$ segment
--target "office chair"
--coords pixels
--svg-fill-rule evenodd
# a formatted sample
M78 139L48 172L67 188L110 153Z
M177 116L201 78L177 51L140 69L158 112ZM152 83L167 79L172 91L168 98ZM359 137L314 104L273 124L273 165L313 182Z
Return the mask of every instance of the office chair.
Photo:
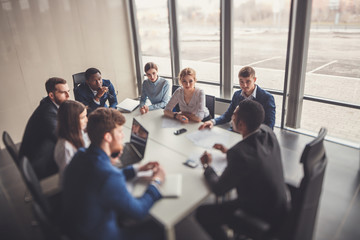
M237 218L238 222L235 226L229 226L233 229L237 236L245 235L254 239L270 239L295 240L312 239L316 220L317 211L320 199L327 161L324 145L324 139L327 133L327 128L321 128L317 137L305 146L300 161L303 165L304 172L304 176L299 187L288 185L291 195L291 202L292 208L282 224L278 227L276 229L272 228L271 224L263 220L240 211L235 212L233 216Z
M82 83L86 81L85 74L85 72L82 72L78 73L72 75L73 80L73 84L74 88L73 89L75 95L75 89Z
M181 86L177 85L172 85L172 94L174 94L174 92ZM173 108L173 112L179 112L180 110L179 104L178 104Z
M4 131L2 136L3 142L6 147L7 150L18 168L19 168L20 164L19 155L19 151L13 141L9 134L5 131Z
M20 165L20 171L24 181L33 198L33 203L36 203L38 207L40 207L44 215L49 219L54 222L58 223L61 215L61 193L47 197L44 194L40 185L40 183L29 161L26 156L21 158Z
M206 106L208 109L212 119L213 117L214 119L215 114L214 116L215 112L214 114L215 110L215 96L210 95L206 95L205 97Z
M12 158L17 168L20 170L20 164L19 151L16 146L8 132L4 131L2 136L4 145ZM30 202L31 201L31 197L28 192L29 191L25 191L24 197L24 201L26 202Z

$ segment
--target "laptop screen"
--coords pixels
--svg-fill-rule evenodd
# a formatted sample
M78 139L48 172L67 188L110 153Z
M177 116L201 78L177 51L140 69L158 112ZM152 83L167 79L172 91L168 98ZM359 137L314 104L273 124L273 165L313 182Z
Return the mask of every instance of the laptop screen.
M148 137L148 132L134 117L131 131L131 135L130 142L137 150L140 153L141 157L144 157L145 149Z

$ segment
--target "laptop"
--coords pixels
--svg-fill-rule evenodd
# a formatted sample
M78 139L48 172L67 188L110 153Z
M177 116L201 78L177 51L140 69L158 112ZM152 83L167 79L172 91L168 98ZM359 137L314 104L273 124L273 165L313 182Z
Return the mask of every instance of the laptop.
M130 142L125 143L125 147L124 147L122 155L120 157L120 167L124 167L130 165L140 162L144 157L147 142L148 138L148 132L134 117L133 120L131 131L131 135Z

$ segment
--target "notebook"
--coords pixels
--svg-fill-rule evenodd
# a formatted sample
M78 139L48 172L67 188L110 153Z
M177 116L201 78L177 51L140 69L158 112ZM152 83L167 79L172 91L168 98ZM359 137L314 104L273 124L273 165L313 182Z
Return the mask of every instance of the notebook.
M131 132L130 142L125 143L125 147L124 147L122 155L120 157L120 166L118 167L123 167L137 163L141 161L144 157L146 147L148 138L148 132L134 117L133 120Z
M182 175L180 174L167 174L165 178L165 181L159 186L159 190L163 197L166 198L176 198L181 196L182 190ZM144 193L146 190L149 183L149 178L138 178L134 183L133 190L132 192L135 197L141 197Z
M131 112L135 110L139 105L139 100L129 99L131 98L127 98L122 101L122 102L117 105L118 110L122 112Z

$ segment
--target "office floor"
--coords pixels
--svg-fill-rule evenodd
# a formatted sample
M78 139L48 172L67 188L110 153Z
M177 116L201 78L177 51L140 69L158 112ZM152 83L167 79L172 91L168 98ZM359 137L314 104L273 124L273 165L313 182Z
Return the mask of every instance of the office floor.
M347 147L327 141L325 145L329 161L327 166L324 185L321 200L314 240L355 240L360 239L360 230L359 226L360 218L360 182L359 159L360 155L359 150ZM7 151L3 149L0 152L0 238L3 240L13 240L20 239L29 240L34 239L41 240L43 238L34 220L31 209L31 204L24 202L24 196L26 189L17 169ZM182 240L206 240L211 239L202 230L194 219L193 214L181 221L176 227L176 238ZM291 132L274 129L281 145L293 149L300 153L307 142L311 141L311 137Z

